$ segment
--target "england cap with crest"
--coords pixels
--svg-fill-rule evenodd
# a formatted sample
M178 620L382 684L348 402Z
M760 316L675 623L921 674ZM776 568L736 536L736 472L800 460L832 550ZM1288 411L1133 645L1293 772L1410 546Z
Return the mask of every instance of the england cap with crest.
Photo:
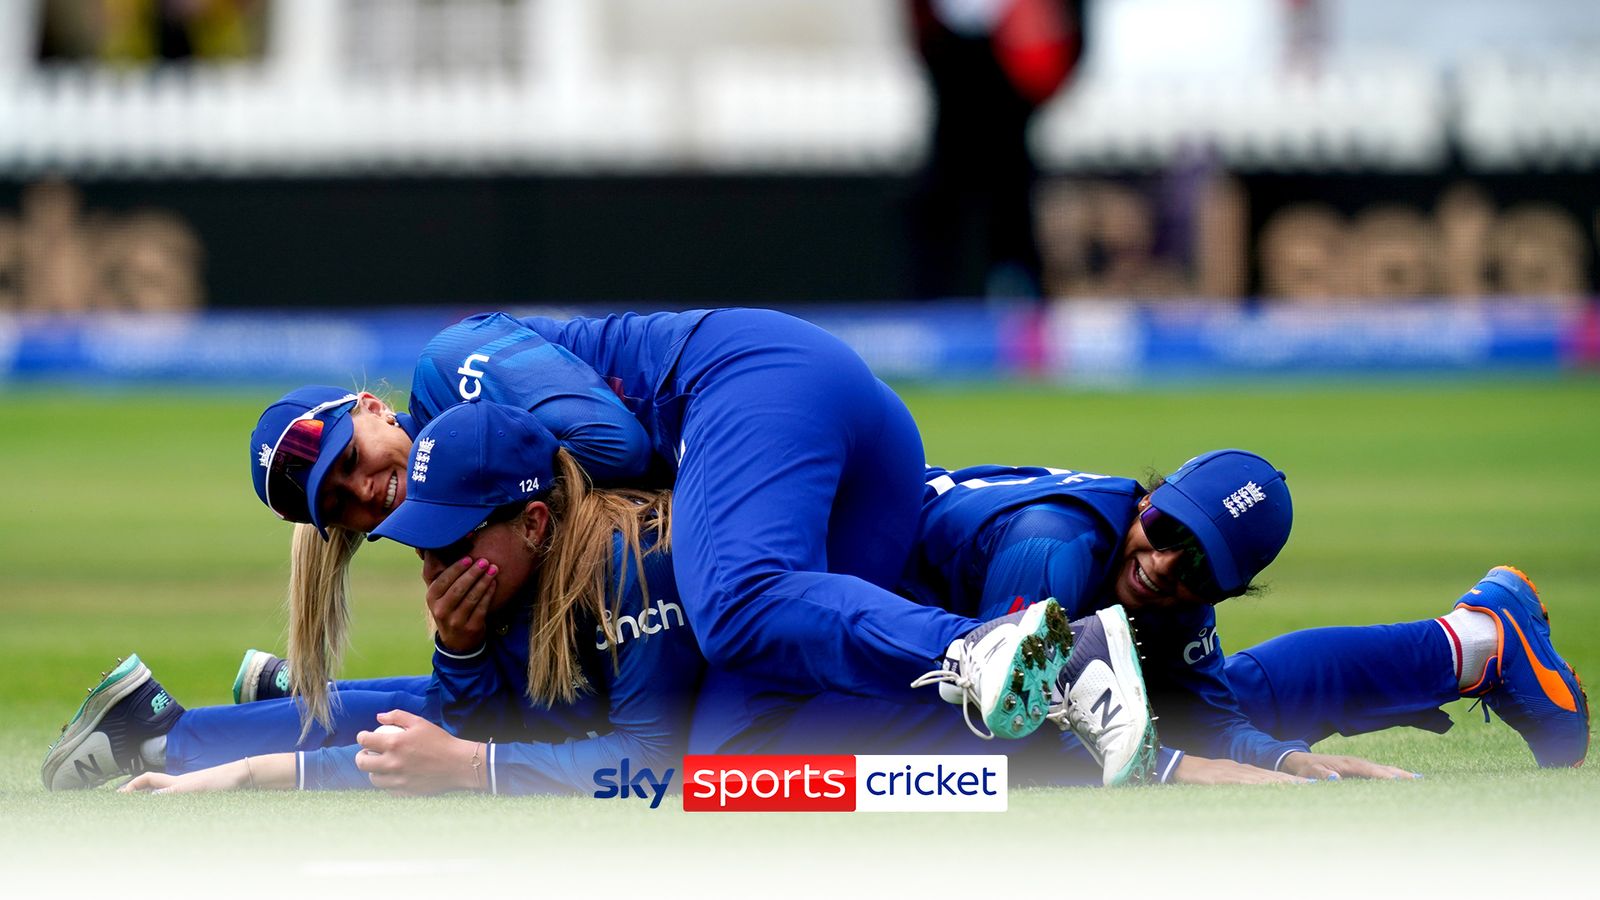
M555 475L556 438L529 411L483 400L453 405L430 422L418 435L410 454L406 498L371 534L371 539L388 538L412 547L431 549L452 545L485 522L490 514L504 505L537 499L550 491Z

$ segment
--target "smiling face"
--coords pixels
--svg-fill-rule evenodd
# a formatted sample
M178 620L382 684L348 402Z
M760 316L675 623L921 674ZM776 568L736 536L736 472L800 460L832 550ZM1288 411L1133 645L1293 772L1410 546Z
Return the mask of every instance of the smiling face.
M322 481L317 500L322 522L361 532L370 532L404 499L408 458L412 443L405 431L392 421L392 413L386 404L371 394L363 393L351 414L353 436L341 455L329 468Z
M1135 515L1126 535L1118 561L1114 569L1113 593L1117 602L1130 611L1145 609L1173 610L1202 607L1220 602L1221 598L1202 596L1178 581L1178 575L1183 569L1184 549L1158 550L1154 548L1139 517ZM1151 502L1147 495L1139 501L1138 511L1143 512Z

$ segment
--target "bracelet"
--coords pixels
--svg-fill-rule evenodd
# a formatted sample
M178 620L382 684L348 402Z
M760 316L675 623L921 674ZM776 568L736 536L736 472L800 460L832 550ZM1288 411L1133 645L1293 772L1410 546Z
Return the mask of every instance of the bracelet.
M469 761L474 774L474 790L482 791L482 771L484 762L480 754L480 749L485 747L483 743L473 742L473 754Z
M258 790L254 774L250 756L247 756L243 759L247 769L247 773L249 781L249 788L253 791Z

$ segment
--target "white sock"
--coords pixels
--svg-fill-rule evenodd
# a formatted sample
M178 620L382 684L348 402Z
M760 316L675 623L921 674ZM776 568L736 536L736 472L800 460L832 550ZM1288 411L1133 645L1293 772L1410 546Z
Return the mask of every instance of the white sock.
M159 772L164 770L166 758L166 751L167 739L165 734L142 742L139 749L139 755L150 770Z
M1497 619L1491 615L1462 607L1436 620L1445 631L1450 641L1458 678L1458 689L1464 690L1476 684L1482 679L1487 662L1496 652L1500 638L1500 630Z

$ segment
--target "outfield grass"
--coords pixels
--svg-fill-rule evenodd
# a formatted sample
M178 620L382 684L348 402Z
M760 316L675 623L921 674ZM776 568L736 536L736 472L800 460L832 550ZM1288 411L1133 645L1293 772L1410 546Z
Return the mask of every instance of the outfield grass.
M57 728L112 658L136 650L186 706L223 703L244 647L283 648L286 529L261 509L244 477L246 435L270 389L247 394L71 393L19 390L0 397L0 841L9 859L1 879L73 873L112 879L116 870L82 864L84 848L120 848L89 859L142 859L172 854L264 891L278 879L310 879L335 893L387 877L421 889L456 886L489 874L517 883L532 865L541 885L677 875L710 884L710 873L745 866L785 893L820 872L805 861L825 857L865 885L943 884L948 870L1023 849L1043 860L1069 853L1128 863L1153 854L1166 861L1140 877L1175 889L1254 884L1344 895L1352 870L1415 866L1491 839L1587 885L1584 850L1600 823L1600 785L1593 770L1540 772L1511 730L1453 707L1459 726L1443 737L1408 730L1326 742L1322 749L1367 755L1426 773L1424 782L1247 789L1054 790L1017 792L1006 817L715 817L565 798L397 800L373 795L247 795L196 797L49 796L38 785L37 767ZM1526 569L1543 588L1561 648L1580 671L1600 672L1600 380L1255 388L1075 394L1043 388L981 386L903 391L923 427L930 460L948 466L985 462L1056 465L1120 474L1169 471L1195 452L1227 445L1260 451L1288 471L1298 513L1293 541L1270 573L1271 593L1221 607L1221 634L1232 649L1296 627L1410 620L1440 614L1491 565L1509 561ZM380 543L361 553L356 570L356 642L345 673L353 677L423 671L428 663L415 561L404 548Z

